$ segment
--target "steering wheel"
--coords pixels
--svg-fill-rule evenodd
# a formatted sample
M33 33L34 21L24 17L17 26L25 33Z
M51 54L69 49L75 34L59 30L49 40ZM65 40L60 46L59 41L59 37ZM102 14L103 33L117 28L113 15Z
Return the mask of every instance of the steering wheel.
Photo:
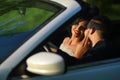
M56 52L57 48L57 46L55 46L52 42L48 42L48 43L43 46L43 49L44 47L45 51L50 52Z

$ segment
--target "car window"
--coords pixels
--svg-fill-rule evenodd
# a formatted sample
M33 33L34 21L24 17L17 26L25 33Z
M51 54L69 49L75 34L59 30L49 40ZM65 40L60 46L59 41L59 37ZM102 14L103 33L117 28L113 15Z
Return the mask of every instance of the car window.
M1 8L0 11L0 63L5 60L5 59L23 43L38 30L42 28L48 21L56 15L60 13L63 8L62 6L54 4L55 3L49 3L46 1L40 1L36 0L34 1L2 1L0 3Z

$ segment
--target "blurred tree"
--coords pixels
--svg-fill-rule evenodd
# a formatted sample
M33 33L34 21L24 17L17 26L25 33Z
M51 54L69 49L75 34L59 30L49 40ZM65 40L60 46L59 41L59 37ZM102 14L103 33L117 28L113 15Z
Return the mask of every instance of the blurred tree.
M109 13L110 8L111 10L112 0L82 0L89 3L93 5L95 5L99 8L101 13Z

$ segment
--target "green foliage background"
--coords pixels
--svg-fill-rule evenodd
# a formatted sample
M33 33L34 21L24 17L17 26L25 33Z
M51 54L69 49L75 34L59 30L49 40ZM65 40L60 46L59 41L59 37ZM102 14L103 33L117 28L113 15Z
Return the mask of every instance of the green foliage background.
M89 3L93 5L96 5L100 10L100 14L103 14L107 16L111 19L120 19L120 0L82 0Z

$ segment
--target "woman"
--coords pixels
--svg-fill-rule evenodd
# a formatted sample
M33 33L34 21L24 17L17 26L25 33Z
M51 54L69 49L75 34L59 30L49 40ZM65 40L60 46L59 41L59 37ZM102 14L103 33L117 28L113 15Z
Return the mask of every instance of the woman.
M65 52L69 54L70 56L74 56L74 53L76 49L76 46L83 40L84 36L84 32L86 28L88 22L89 21L83 18L79 18L75 20L76 21L72 24L71 31L71 35L72 33L71 37L67 37L65 38L60 46L60 49Z

